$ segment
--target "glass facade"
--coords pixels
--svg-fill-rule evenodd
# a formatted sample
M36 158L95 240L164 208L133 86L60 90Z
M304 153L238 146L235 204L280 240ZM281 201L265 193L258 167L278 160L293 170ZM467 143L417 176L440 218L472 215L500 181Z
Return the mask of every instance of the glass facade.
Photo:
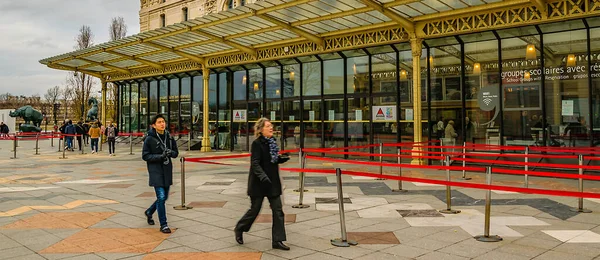
M448 144L461 145L465 142L488 144L546 146L588 146L600 143L600 98L600 51L592 48L599 40L590 36L600 33L599 28L589 28L584 19L564 22L424 40L419 68L413 68L413 54L408 43L294 58L289 60L216 69L210 74L209 95L209 118L215 149L247 151L254 137L253 122L262 117L272 118L281 145L286 149L301 147L339 147L381 143L414 141L415 124L422 124L422 140L439 139ZM120 82L120 131L132 132L145 130L150 117L158 113L168 115L170 131L185 133L191 130L196 138L202 135L203 78L196 73L145 79L138 82ZM421 82L422 122L414 122L414 71L420 71Z

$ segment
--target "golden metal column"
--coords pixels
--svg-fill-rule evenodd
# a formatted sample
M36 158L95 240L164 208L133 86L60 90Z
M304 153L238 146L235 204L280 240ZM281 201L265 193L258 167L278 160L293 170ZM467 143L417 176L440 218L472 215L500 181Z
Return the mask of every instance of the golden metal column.
M106 126L107 118L107 82L103 79L101 79L101 92L102 98L101 96L102 102L102 114L101 121L104 126Z
M209 135L209 84L210 70L204 66L203 71L203 109L203 128L202 132L203 134L202 141L202 145L201 152L211 152L211 147Z
M413 68L413 73L412 77L413 83L413 106L414 142L422 142L422 112L421 89L421 72L420 61L422 54L422 39L418 38L412 38L410 41L411 45L412 55L413 60L412 64ZM421 159L412 159L411 164L421 165L425 162ZM422 149L419 147L414 147L413 150L414 154L419 156L423 154L418 153Z

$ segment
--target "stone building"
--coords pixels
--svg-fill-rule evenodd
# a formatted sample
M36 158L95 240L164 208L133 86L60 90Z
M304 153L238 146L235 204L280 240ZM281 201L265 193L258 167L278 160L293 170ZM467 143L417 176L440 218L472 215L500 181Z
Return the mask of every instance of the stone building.
M225 10L231 9L248 4L256 2L256 0L141 0L140 19L140 32L143 32L178 23L206 15L206 14L218 12Z

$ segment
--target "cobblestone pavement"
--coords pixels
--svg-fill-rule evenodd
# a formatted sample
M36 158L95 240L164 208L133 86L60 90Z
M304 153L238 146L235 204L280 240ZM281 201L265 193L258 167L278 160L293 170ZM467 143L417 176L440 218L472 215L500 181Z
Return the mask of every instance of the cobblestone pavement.
M249 159L234 159L219 161L230 165L186 163L186 203L194 209L174 211L173 207L181 204L180 162L175 163L175 184L167 204L169 226L175 231L170 235L160 233L157 226L147 226L143 210L153 202L154 192L148 185L146 169L138 146L134 148L134 155L129 155L129 146L117 146L117 156L109 157L106 151L98 154L67 152L67 159L59 159L62 154L47 141L40 143L40 155L34 155L34 142L21 142L17 152L17 159L9 159L13 154L11 141L0 141L0 259L319 259L571 259L600 259L600 200L586 199L583 205L593 213L571 212L569 208L577 205L577 198L558 197L501 192L493 192L491 234L499 235L505 240L494 243L478 242L472 237L483 234L485 191L459 188L452 190L453 209L462 210L458 215L442 214L437 210L446 208L445 187L404 182L405 192L394 192L398 182L377 180L361 177L343 176L346 224L349 238L360 242L357 246L342 248L331 246L330 239L341 237L335 175L307 174L304 203L311 206L305 209L292 208L298 201L298 174L289 172L281 172L285 187L284 198L289 251L271 250L271 214L267 201L263 206L262 214L250 232L245 234L245 245L238 245L234 239L232 228L250 205L245 193ZM530 187L566 190L575 190L577 182L531 177ZM365 168L309 161L307 168L342 168L378 172L378 168ZM403 170L407 176L445 179L445 172L414 170ZM494 183L522 186L522 178L511 176L494 176ZM598 183L586 182L586 191L600 192ZM483 183L484 175L469 173L472 182ZM188 157L200 157L225 153L184 153ZM286 167L297 167L297 157L293 157ZM460 182L460 173L455 172L452 178ZM385 169L386 173L396 174L397 169Z

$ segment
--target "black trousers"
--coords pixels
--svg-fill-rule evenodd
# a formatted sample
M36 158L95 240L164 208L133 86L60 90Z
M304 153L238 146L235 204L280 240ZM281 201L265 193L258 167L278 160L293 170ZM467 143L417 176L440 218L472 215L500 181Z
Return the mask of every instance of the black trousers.
M272 242L279 242L286 241L285 223L284 214L282 208L282 204L280 195L275 197L268 197L269 202L271 206L272 212L273 223L272 224ZM265 197L251 197L251 207L245 214L238 222L235 229L245 232L248 232L260 212L264 198Z
M107 140L109 141L107 141L109 148L109 154L114 154L116 152L115 149L115 145L116 139L114 138L108 138Z

